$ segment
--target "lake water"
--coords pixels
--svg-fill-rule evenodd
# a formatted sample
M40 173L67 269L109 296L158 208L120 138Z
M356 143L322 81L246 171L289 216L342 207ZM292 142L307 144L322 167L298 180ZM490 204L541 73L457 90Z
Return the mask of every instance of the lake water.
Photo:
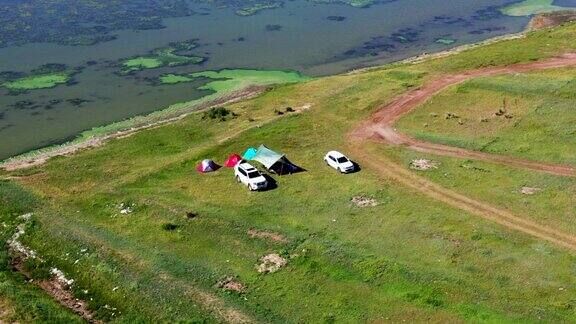
M377 4L363 9L333 4L316 4L302 0L286 1L284 8L263 11L254 16L242 17L235 15L233 8L218 8L197 4L205 15L166 19L164 29L143 31L120 31L116 40L91 46L62 46L51 44L34 44L0 49L0 71L26 71L45 63L64 63L70 66L86 66L87 61L97 61L75 76L76 84L35 91L19 95L10 95L4 90L0 90L0 159L71 138L83 130L159 109L174 103L191 100L206 94L197 90L199 83L155 86L144 80L167 72L180 73L227 68L284 69L297 70L312 77L343 72L354 68L385 63L425 52L432 52L505 34L519 32L526 26L529 18L504 16L496 9L511 2L507 0L399 0ZM122 58L146 53L152 49L165 46L170 42L198 38L201 45L195 52L209 59L203 64L143 71L133 76L120 76L113 73L118 69L111 64ZM441 37L458 40L453 45L444 45L434 42ZM77 106L65 100L80 98L88 101ZM29 101L28 105L16 107L15 102ZM266 25L279 25L278 30L270 30ZM49 105L49 100L61 100L59 104Z

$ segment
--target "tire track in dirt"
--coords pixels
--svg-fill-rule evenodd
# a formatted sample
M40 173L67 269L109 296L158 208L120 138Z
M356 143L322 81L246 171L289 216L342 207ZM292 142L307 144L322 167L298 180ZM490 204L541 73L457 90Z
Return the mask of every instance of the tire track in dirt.
M402 145L410 149L421 152L463 158L469 158L563 176L576 176L576 169L570 166L549 164L474 151L416 140L396 131L392 126L400 117L423 103L434 95L450 86L478 77L509 73L517 73L576 65L576 54L567 54L562 56L546 60L500 67L493 67L444 76L438 78L420 88L400 96L374 113L370 119L360 124L348 137L353 154L365 164L380 174L429 197L482 218L571 250L576 251L576 236L538 223L493 206L487 203L476 200L441 186L415 174L403 166L382 155L372 151L365 145L367 140L394 145Z
M428 83L417 89L402 95L390 103L382 107L375 112L370 119L362 123L349 137L355 139L364 139L369 138L385 142L389 144L405 146L412 150L440 155L463 158L467 158L517 167L562 176L576 177L576 168L570 166L546 163L487 153L417 140L407 135L397 132L392 125L401 117L422 104L435 95L449 87L474 78L510 73L518 73L570 66L576 66L576 52L558 57L546 60L500 67L493 67L468 71L456 74L442 76Z
M363 165L368 166L380 174L397 182L409 188L424 194L429 197L447 204L448 205L496 223L511 229L519 231L550 242L568 249L576 251L576 236L546 226L513 214L507 211L494 207L489 204L470 198L451 190L447 189L424 178L414 174L410 170L379 154L373 152L369 152L360 145L349 148L355 156L363 161Z

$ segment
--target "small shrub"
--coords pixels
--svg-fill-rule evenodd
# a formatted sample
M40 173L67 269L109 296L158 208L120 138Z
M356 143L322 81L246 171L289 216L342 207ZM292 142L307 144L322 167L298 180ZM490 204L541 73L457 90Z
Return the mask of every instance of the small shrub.
M204 112L203 116L202 117L203 120L209 119L210 120L217 120L224 121L229 117L231 116L234 117L238 116L226 108L222 107L213 107Z
M162 225L162 229L167 231L171 231L176 230L179 226L179 225L171 223L165 223L163 224Z

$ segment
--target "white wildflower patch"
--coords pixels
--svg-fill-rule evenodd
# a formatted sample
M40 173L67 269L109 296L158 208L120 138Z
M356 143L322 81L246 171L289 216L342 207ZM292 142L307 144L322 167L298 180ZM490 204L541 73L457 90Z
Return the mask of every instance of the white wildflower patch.
M127 204L123 202L118 206L120 210L120 214L126 215L132 213L134 209L135 205L136 204Z
M19 217L25 221L16 227L16 231L13 235L8 241L8 245L11 250L25 256L27 258L37 258L37 254L34 250L30 249L25 246L20 242L19 243L19 239L25 232L25 228L28 222L32 216L32 212Z
M63 272L60 270L56 268L51 268L50 273L54 275L59 282L67 286L71 286L74 282L74 279L67 279Z

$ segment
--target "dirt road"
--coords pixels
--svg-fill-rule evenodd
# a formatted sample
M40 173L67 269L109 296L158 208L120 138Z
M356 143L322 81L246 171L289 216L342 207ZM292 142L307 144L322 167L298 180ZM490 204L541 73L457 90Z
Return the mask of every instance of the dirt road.
M457 74L442 76L416 90L406 93L376 111L370 119L360 124L349 136L353 153L363 163L381 174L425 195L482 218L571 250L576 251L576 236L532 221L521 215L517 215L491 205L465 196L434 183L422 177L362 144L363 141L370 140L391 145L402 145L410 149L421 152L486 161L563 176L576 176L576 168L568 166L549 164L474 151L416 140L395 130L393 124L403 115L422 104L434 95L450 86L478 77L509 73L516 73L570 66L576 66L576 54L568 54L560 57L534 62L503 67L493 67L469 71Z
M454 157L467 158L502 164L563 176L576 176L576 168L570 166L545 163L475 151L468 150L461 148L421 141L396 131L393 125L399 118L425 102L433 96L449 87L474 78L509 73L516 73L570 66L576 66L576 54L567 54L560 57L539 61L502 67L494 67L469 71L440 77L424 85L420 88L402 95L392 102L384 106L374 113L371 119L364 122L351 134L352 139L364 139L369 138L395 145L402 145L416 151Z

